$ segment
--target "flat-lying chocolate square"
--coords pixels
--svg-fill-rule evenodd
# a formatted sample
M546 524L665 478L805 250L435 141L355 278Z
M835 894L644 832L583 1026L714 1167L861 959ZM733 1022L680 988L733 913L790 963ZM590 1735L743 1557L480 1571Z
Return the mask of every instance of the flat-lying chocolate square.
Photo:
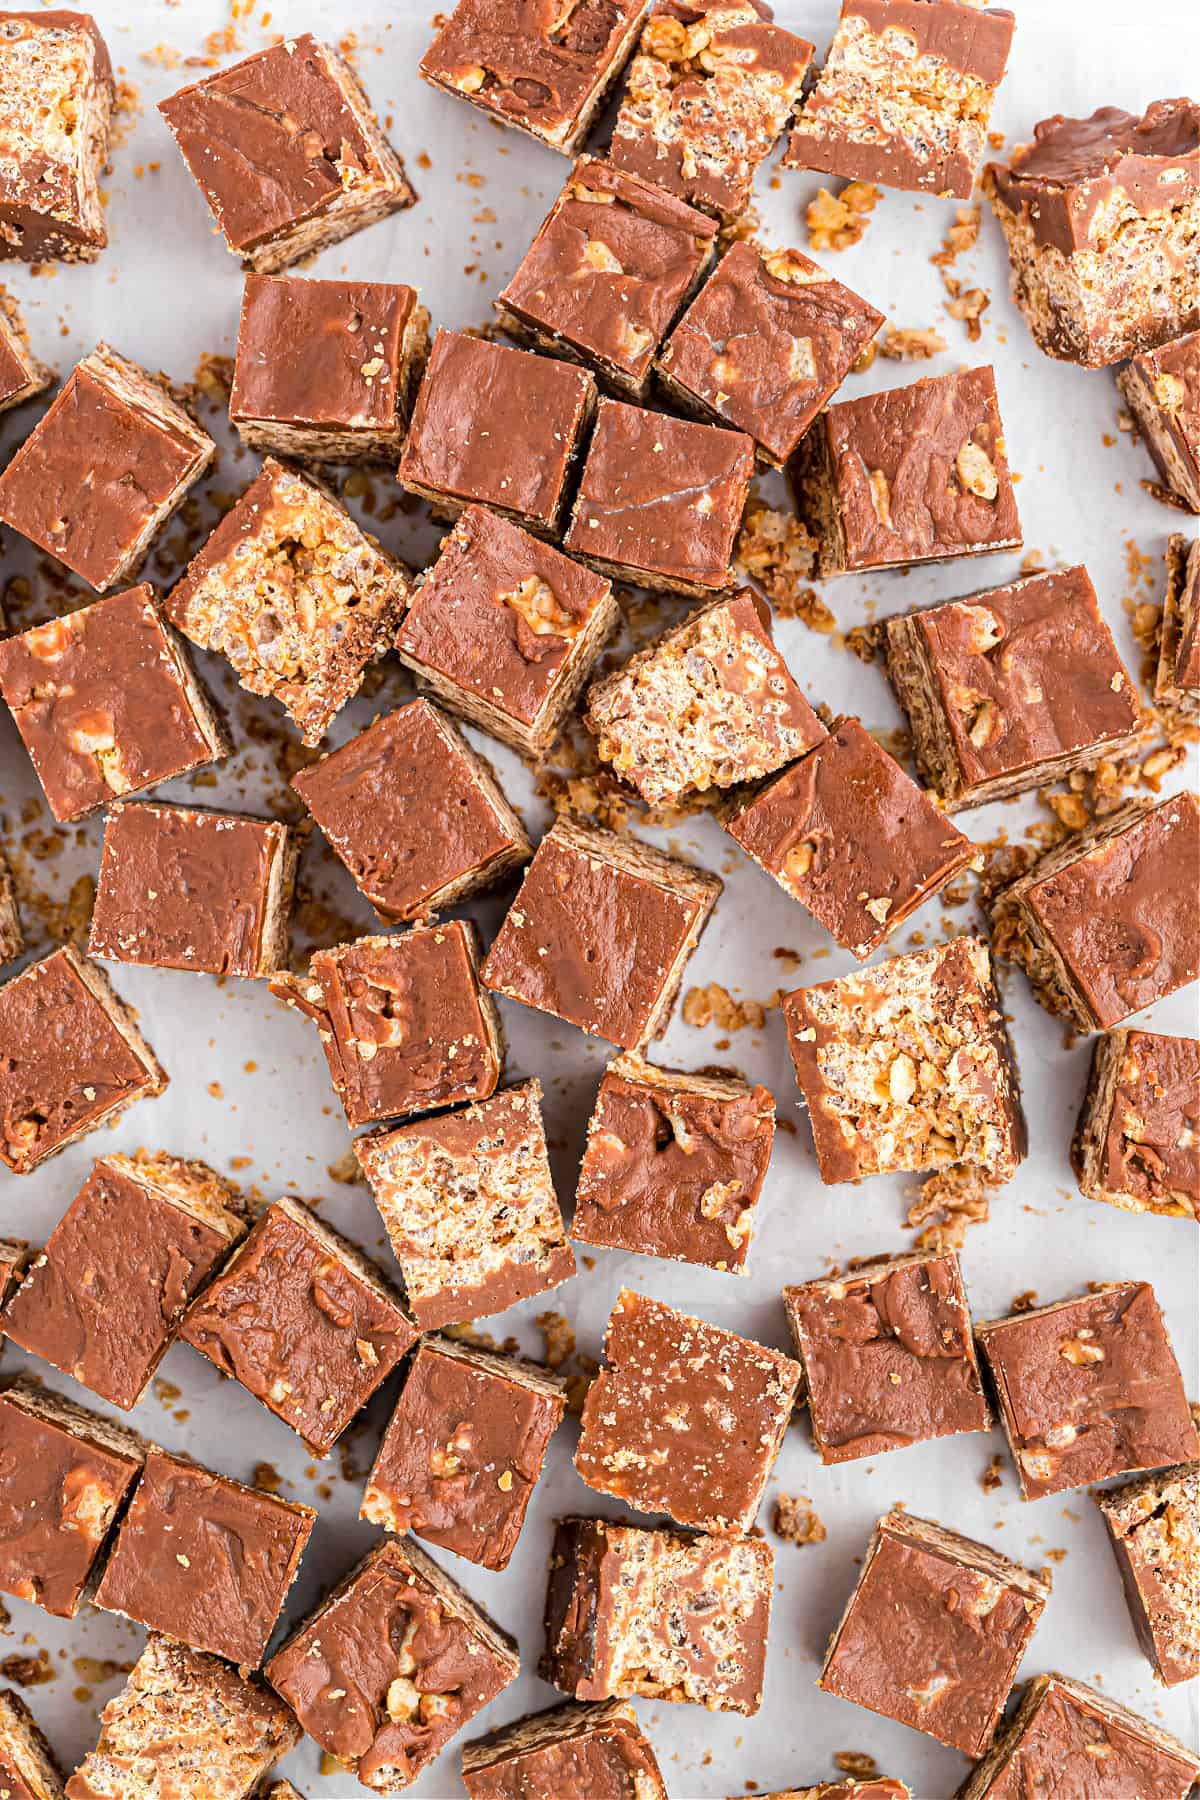
M597 1705L567 1704L527 1717L464 1746L462 1776L470 1800L523 1800L534 1794L556 1795L562 1800L580 1793L579 1780L590 1783L594 1800L669 1800L651 1744L639 1728L633 1706L617 1699Z
M109 53L95 20L86 12L32 10L6 12L0 44L0 133L7 148L0 178L0 258L36 263L58 260L70 263L95 261L108 242L100 180L108 156L115 87Z
M1195 513L1200 513L1200 329L1137 355L1116 374L1117 385L1129 406L1142 437L1168 490Z
M1149 1474L1137 1480L1098 1492L1094 1497L1106 1523L1138 1640L1159 1681L1172 1687L1200 1675L1200 1614L1196 1602L1200 1584L1200 1461Z
M1200 1220L1200 1041L1122 1028L1096 1039L1087 1087L1072 1143L1072 1164L1082 1191L1089 1197L1135 1212Z

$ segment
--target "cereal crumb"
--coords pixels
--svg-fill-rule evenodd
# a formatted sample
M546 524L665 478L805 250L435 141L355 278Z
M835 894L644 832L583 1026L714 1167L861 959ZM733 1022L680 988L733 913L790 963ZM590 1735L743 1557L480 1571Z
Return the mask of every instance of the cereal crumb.
M775 1499L772 1521L773 1530L786 1542L799 1546L823 1542L827 1536L826 1528L807 1497L779 1493Z

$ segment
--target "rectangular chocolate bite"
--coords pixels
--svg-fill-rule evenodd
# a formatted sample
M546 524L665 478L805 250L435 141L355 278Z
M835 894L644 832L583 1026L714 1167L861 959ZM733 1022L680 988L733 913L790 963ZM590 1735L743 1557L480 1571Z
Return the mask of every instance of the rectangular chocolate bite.
M1019 1665L1049 1597L1050 1581L1007 1559L988 1546L898 1508L884 1516L875 1528L858 1581L829 1644L818 1684L823 1690L929 1735L944 1744L978 1757L988 1747L1007 1700Z
M152 1447L96 1591L94 1604L239 1665L260 1664L318 1515L312 1509L240 1483L183 1458Z
M0 284L0 413L23 403L49 387L55 378L54 372L34 355L21 309L15 297ZM0 68L3 63L3 48L0 42ZM3 243L3 229L0 223L0 243ZM0 201L0 220L4 212Z
M626 1288L621 1289L606 1328L603 1365L585 1397L574 1467L589 1486L645 1513L664 1513L677 1524L716 1534L737 1535L750 1530L789 1422L801 1370L797 1363L768 1348Z
M705 599L734 585L730 562L754 467L754 443L748 434L672 417L616 401L601 399L563 546L593 567L638 586Z
M178 1335L241 1385L296 1433L317 1456L324 1456L415 1342L417 1330L398 1293L361 1250L290 1195L272 1204L255 1222L249 1234L191 1306Z
M783 1000L790 1047L798 1082L807 1102L821 1178L827 1185L880 1173L935 1170L967 1163L998 1184L1011 1178L1026 1150L1026 1136L1015 1069L986 943L978 937L961 937L813 987L797 989Z
M103 1399L129 1411L145 1393L190 1301L245 1232L244 1205L238 1190L202 1162L142 1153L137 1158L115 1153L99 1159L6 1307L2 1324L10 1339L65 1372Z
M14 883L10 866L2 846L0 846L0 965L13 960L21 954L25 947Z
M0 692L8 705L56 820L62 823L78 820L118 796L136 793L229 755L231 745L212 702L196 675L185 646L163 619L150 587L145 584L94 602L0 642Z
M516 1645L461 1588L410 1540L382 1542L348 1573L324 1603L289 1637L267 1666L267 1677L317 1744L373 1792L391 1794L405 1789L477 1712L515 1679L520 1669Z
M885 621L887 673L911 727L915 756L922 775L950 812L1050 785L1131 745L1139 729L1141 709L1137 688L1122 662L1084 566L1031 575L1014 583Z
M1001 1418L1017 1470L1024 1499L1031 1500L1111 1477L1195 1459L1200 1452L1200 1437L1191 1417L1181 1375L1152 1286L1143 1281L1101 1284L1084 1296L1060 1300L1011 1317L979 1323L975 1333L996 1392Z
M714 423L745 431L754 439L760 462L783 468L813 421L883 325L885 316L797 249L774 250L746 240L733 243L678 323L654 367L672 403Z
M562 815L542 840L484 964L480 977L488 988L631 1049L642 1049L664 1029L686 965L723 885L718 877L628 836L581 825Z
M420 1341L367 1482L359 1516L396 1534L414 1533L490 1570L506 1569L513 1553L554 1432L565 1411L565 1382L538 1365L437 1336Z
M1022 538L991 366L982 366L828 405L805 436L789 469L799 514L817 540L820 576L897 567L1021 547Z
M333 850L384 921L402 922L448 907L502 880L529 859L532 848L522 823L501 792L491 768L439 709L422 698L379 718L369 728L300 773L291 782Z
M400 454L427 345L429 316L412 287L391 283L304 279L250 274L245 283L228 413L243 443L257 450L317 463L386 461Z
M52 403L0 474L0 518L101 593L135 577L151 542L213 460L217 446L177 401L165 376L151 374L102 343L78 363Z
M497 1093L489 1100L355 1140L354 1151L369 1183L401 1269L412 1314L423 1330L504 1311L520 1300L548 1290L575 1273L575 1259L567 1241L551 1174L541 1113L542 1087L536 1078Z
M1154 101L1140 118L1115 107L1102 107L1085 120L1056 115L1034 126L1034 141L1017 147L1008 166L990 162L983 171L982 185L1004 232L1012 271L1013 295L1039 346L1047 355L1093 367L1106 365L1169 342L1200 326L1200 290L1189 248L1200 228L1200 104L1181 98Z
M571 1235L577 1241L744 1274L761 1190L771 1155L775 1125L775 1101L768 1089L738 1080L657 1068L628 1051L609 1062L598 1091L579 1173Z
M783 165L914 191L970 199L977 165L986 148L988 127L998 86L1004 75L1014 30L1014 14L1004 9L982 8L971 0L843 0L839 22L822 70L793 125Z
M108 155L115 88L109 54L94 17L84 12L35 10L6 12L0 32L0 136L7 147L0 179L0 258L31 262L93 262L108 243L100 180Z
M1133 801L1059 844L994 898L991 916L996 953L1023 966L1043 1007L1064 1015L1083 1032L1108 1029L1195 979L1200 969L1200 914L1184 897L1194 895L1195 871L1200 865L1200 804L1191 792L1161 802Z
M652 1746L640 1728L631 1704L615 1699L598 1705L566 1704L521 1719L463 1747L462 1778L470 1800L524 1800L536 1793L565 1797L581 1792L578 1783L584 1780L590 1800L669 1800Z
M4 1306L23 1280L29 1263L34 1253L32 1246L24 1240L14 1239L0 1239L0 1309ZM0 1347L2 1347L4 1333L7 1329L7 1321L0 1318Z
M610 582L485 506L468 505L442 543L437 559L416 590L395 642L396 655L428 692L452 711L528 755L539 758L549 752L599 654L617 626L621 614Z
M762 1538L734 1539L619 1524L597 1518L569 1517L558 1520L551 1556L545 1615L545 1647L538 1673L577 1700L644 1697L751 1715L761 1707L773 1576L773 1554Z
M74 1617L83 1599L90 1595L106 1540L142 1468L147 1447L133 1432L78 1406L40 1383L20 1377L0 1394L0 1507L5 1523L0 1548L0 1589L64 1618Z
M1071 1148L1072 1165L1083 1194L1136 1213L1200 1220L1200 1044L1194 1039L1123 1029L1104 1034L1095 1042L1088 1081Z
M1094 1497L1105 1520L1137 1638L1159 1681L1170 1687L1200 1676L1200 1461L1173 1467L1097 1493Z
M169 96L158 107L231 252L256 273L271 273L318 252L396 211L412 205L416 198L401 161L382 131L356 74L336 50L306 33L266 48Z
M1116 375L1117 386L1130 409L1139 432L1169 493L1195 513L1200 513L1200 329L1134 356Z
M358 691L368 664L385 654L410 598L409 573L321 485L268 457L260 474L223 518L165 604L169 618L193 643L226 656L244 689L279 701L310 748L319 745L342 706Z
M132 1012L115 994L103 970L66 943L0 985L0 1041L5 1052L0 1060L0 1160L15 1174L25 1174L99 1126L110 1122L137 1100L164 1092L168 1079L138 1027Z
M1166 579L1163 603L1157 629L1157 661L1154 676L1154 703L1170 724L1200 722L1200 539L1174 532L1168 539L1165 555Z
M89 941L90 953L103 959L244 978L267 977L286 961L298 846L286 824L204 809L133 801L109 808Z
M122 1689L102 1710L99 1742L67 1782L67 1800L160 1800L169 1793L173 1800L248 1800L270 1768L299 1742L301 1731L290 1711L259 1681L247 1678L227 1663L153 1633Z
M13 1689L2 1689L0 1693L0 1800L64 1800L61 1771L48 1742L22 1698Z
M840 718L814 747L756 792L733 804L721 823L736 843L824 926L839 944L863 961L908 918L972 861L976 847L952 826L931 799L854 718Z

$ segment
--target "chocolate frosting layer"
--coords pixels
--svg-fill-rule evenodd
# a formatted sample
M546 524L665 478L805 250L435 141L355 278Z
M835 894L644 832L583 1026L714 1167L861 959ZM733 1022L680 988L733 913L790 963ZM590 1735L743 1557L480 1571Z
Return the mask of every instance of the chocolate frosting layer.
M229 412L233 421L272 421L332 428L393 430L397 425L402 338L418 300L414 288L395 284L290 278L250 274L246 278Z
M1107 1697L1052 1675L1038 1678L1045 1691L987 1784L982 1800L1026 1800L1033 1795L1046 1795L1048 1800L1065 1800L1076 1794L1094 1800L1182 1800L1195 1780L1200 1764L1182 1745L1158 1741L1158 1731L1124 1710L1115 1708Z
M526 1746L513 1742L497 1749L496 1760L481 1760L462 1771L470 1800L542 1800L550 1794L557 1800L668 1800L654 1753L632 1714L627 1718L606 1708L607 1717L597 1718L598 1707L578 1711L575 1729L555 1725L556 1713L543 1715L554 1738ZM478 1757L485 1756L487 1739L473 1747ZM533 1729L539 1722L537 1718L523 1722Z

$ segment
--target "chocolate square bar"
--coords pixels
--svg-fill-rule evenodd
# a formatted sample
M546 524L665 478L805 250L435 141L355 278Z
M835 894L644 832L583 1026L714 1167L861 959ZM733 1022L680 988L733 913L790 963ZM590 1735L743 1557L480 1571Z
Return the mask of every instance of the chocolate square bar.
M1141 710L1137 689L1121 661L1084 566L1041 573L959 600L886 621L887 672L910 724L918 767L949 811L984 804L1057 781L1129 746L1138 732Z
M1139 431L1168 490L1195 513L1200 513L1200 329L1135 356L1116 376L1117 385L1131 411Z
M149 1455L96 1592L95 1605L238 1664L256 1666L262 1659L317 1517L313 1510L210 1471L187 1459L153 1448Z
M884 315L796 249L773 250L746 240L732 244L676 327L655 366L672 402L713 422L743 430L754 438L760 461L781 468L794 453L805 432L884 323Z
M5 1309L3 1327L11 1340L67 1373L102 1398L127 1411L143 1397L190 1301L245 1232L244 1205L236 1189L204 1164L160 1154L135 1157L115 1153L99 1159Z
M819 568L822 578L1021 547L1022 539L991 367L982 366L835 403L820 414L804 438L790 467L798 511L819 542Z
M412 1532L490 1570L506 1569L515 1548L552 1436L565 1410L564 1382L540 1366L438 1337L421 1339L367 1482L359 1516L398 1534Z
M454 920L393 935L368 937L314 953L307 975L277 974L271 981L272 992L316 1023L332 1081L351 1127L491 1097L498 1084L505 1054L501 1026L491 995L481 988L478 977L479 935L474 922Z
M1051 1583L984 1545L898 1508L878 1521L855 1588L829 1644L818 1685L827 1692L906 1725L972 1756L986 1750L1005 1706L1018 1667L1048 1599Z
M1200 914L1183 897L1193 894L1200 857L1200 804L1191 792L1158 803L1133 801L1063 842L997 895L992 908L993 939L997 953L1023 965L1042 1004L1087 1032L1109 1028L1196 978L1200 968Z
M288 929L298 849L285 824L202 809L135 801L116 804L109 809L89 942L90 953L103 959L249 978L268 976L288 958Z
M783 1299L801 1365L815 1448L825 1464L846 1462L954 1434L989 1429L992 1423L976 1358L969 1309L956 1253L949 1252L884 1258L840 1275L784 1288Z
M515 1679L520 1669L516 1645L471 1598L410 1540L382 1542L348 1573L325 1602L288 1639L267 1666L267 1677L294 1711L305 1731L368 1789L390 1795L404 1789L476 1714Z
M214 458L216 446L175 399L165 376L154 376L102 343L76 366L51 405L0 474L0 518L101 593L134 577L155 534L175 511Z
M1024 1500L1031 1500L1113 1476L1195 1459L1200 1452L1200 1436L1191 1418L1180 1372L1152 1286L1147 1282L1127 1281L1099 1285L1084 1296L1060 1300L1011 1317L979 1323L975 1333L996 1390L1001 1418L1016 1466Z
M597 739L598 754L652 806L712 787L726 788L766 775L819 742L826 732L772 641L770 609L748 587L729 598L716 600L667 631L588 689L584 722Z
M1166 584L1157 633L1157 660L1154 677L1155 704L1171 724L1200 722L1200 539L1177 533L1169 536L1165 555Z
M461 1774L470 1800L525 1800L533 1794L557 1795L559 1800L576 1800L586 1792L594 1800L669 1800L651 1744L639 1728L632 1704L615 1699L598 1705L566 1704L523 1718L465 1746Z
M245 283L228 414L244 444L256 449L313 462L383 461L398 455L406 432L427 343L429 316L412 287L389 283L316 280L250 274Z
M0 413L23 403L49 387L55 379L53 371L33 354L23 316L19 304L6 288L0 285ZM0 200L0 243L3 243L3 204ZM0 37L0 67L4 56L3 41Z
M914 1800L911 1791L904 1783L884 1777L862 1780L850 1779L808 1786L800 1790L791 1789L761 1796L759 1800L795 1800L798 1792L805 1800Z
M1189 248L1200 226L1200 104L1182 98L1155 101L1140 118L1115 107L1100 108L1085 120L1055 115L1034 126L1034 143L1018 146L1008 166L988 163L981 184L1004 231L1012 270L1014 297L1040 347L1049 355L1095 368L1168 342L1200 326L1200 286L1189 263Z
M975 848L855 718L841 718L815 747L757 792L734 804L721 823L737 844L825 927L837 942L862 961L973 859Z
M778 1352L623 1287L619 1293L606 1329L603 1366L587 1392L575 1460L576 1471L589 1486L645 1513L664 1513L678 1524L714 1533L737 1535L750 1529L789 1423L801 1368Z
M521 821L505 799L489 766L471 747L456 726L428 701L418 700L381 717L365 731L296 776L292 784L334 851L383 920L402 921L444 908L504 879L530 857L531 847Z
M1087 1196L1138 1213L1184 1217L1200 1222L1200 1044L1194 1039L1123 1029L1101 1035L1094 1046L1089 1079L1072 1142L1071 1160L1080 1188Z
M97 601L0 642L0 688L35 767L54 817L62 823L79 819L119 795L135 793L191 771L228 754L231 746L211 701L196 676L184 644L163 621L150 587L143 585Z
M1014 14L1004 9L983 9L971 0L843 0L840 19L821 74L794 123L783 164L912 191L970 199L976 168L987 144L987 131L996 91L1004 75L1014 30Z
M2 1689L0 1693L0 1800L63 1800L62 1776L49 1744L22 1698L13 1689Z
M796 1076L807 1102L822 1181L831 1184L880 1173L940 1169L966 1162L997 1183L1010 1180L1027 1147L1016 1074L986 943L978 937L961 937L786 996L783 1005Z
M576 1273L574 1256L567 1242L550 1169L541 1112L541 1084L535 1079L499 1092L489 1100L355 1140L354 1150L370 1185L402 1273L412 1314L423 1330L506 1310L520 1300L545 1291Z
M261 472L221 521L170 595L165 609L173 623L200 647L226 655L244 689L280 701L309 747L319 745L338 711L358 691L367 665L385 653L410 597L408 570L377 543L323 487L268 457Z
M720 878L628 836L588 827L562 815L542 840L484 964L480 978L491 989L631 1049L642 1048L665 1027L685 966L722 888Z
M0 1545L0 1590L32 1602L58 1617L73 1617L94 1580L104 1543L143 1465L145 1446L130 1430L77 1406L39 1382L20 1378L0 1394L0 1511L4 1524Z
M416 1340L416 1328L397 1293L372 1261L307 1207L291 1196L274 1203L257 1219L249 1235L191 1307L178 1335L243 1387L300 1436L314 1454L323 1457Z
M563 546L600 570L642 587L704 598L734 585L730 561L754 467L754 444L749 436L602 398Z
M25 947L12 873L2 846L0 846L0 965L13 960L21 954Z
M306 33L266 48L170 96L158 106L232 253L259 274L278 271L415 202L401 160L381 130L358 78L339 52Z
M1194 1462L1158 1472L1094 1495L1109 1533L1138 1640L1159 1681L1172 1687L1200 1675L1200 1463Z
M764 1539L708 1536L619 1524L596 1518L570 1517L558 1520L551 1556L545 1615L545 1648L538 1673L577 1700L646 1697L753 1716L762 1704L774 1555Z
M772 1151L776 1104L769 1090L733 1079L656 1068L631 1051L612 1059L604 1073L588 1127L587 1140L579 1173L571 1235L577 1241L744 1274L758 1202Z
M115 88L109 54L94 18L85 12L32 10L5 13L0 30L0 133L7 148L0 180L0 257L34 263L56 260L72 263L94 261L108 242L99 180L108 156Z
M812 43L771 23L770 11L751 0L731 0L715 5L693 0L659 0L650 13L629 72L613 132L610 156L615 165L638 174L728 222L748 209L755 171L773 149L799 97L813 51Z
M610 582L493 511L471 504L443 540L437 560L416 589L395 643L397 657L443 705L529 756L541 757L551 748L578 693L621 616Z
M34 1252L32 1246L23 1239L0 1239L0 1310L4 1307L13 1293L20 1286ZM2 1346L4 1333L7 1329L7 1321L0 1315L0 1346Z
M494 303L504 325L556 353L579 358L607 384L637 400L646 398L652 362L675 318L712 261L718 230L713 220L655 185L599 159L581 157L513 277Z
M104 972L68 944L55 949L0 987L0 1161L16 1174L24 1174L142 1098L162 1094L169 1080L138 1028L134 1015L113 991Z

